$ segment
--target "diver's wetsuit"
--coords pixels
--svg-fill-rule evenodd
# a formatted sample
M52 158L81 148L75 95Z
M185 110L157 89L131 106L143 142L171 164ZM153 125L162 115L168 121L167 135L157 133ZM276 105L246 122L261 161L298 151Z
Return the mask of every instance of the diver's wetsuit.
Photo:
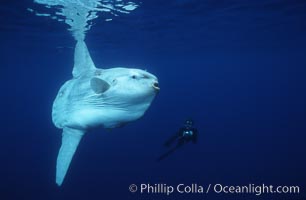
M170 147L176 140L177 142L176 146L175 146L167 152L158 158L158 162L159 161L165 158L176 150L180 147L189 142L192 141L194 144L197 143L198 132L197 129L191 126L185 126L181 128L180 128L178 132L167 140L164 144L166 147Z
M166 141L164 145L168 147L170 147L174 141L175 142L177 139L178 141L177 145L182 145L191 141L194 143L198 142L197 141L197 134L198 132L196 128L192 127L181 127L178 132Z

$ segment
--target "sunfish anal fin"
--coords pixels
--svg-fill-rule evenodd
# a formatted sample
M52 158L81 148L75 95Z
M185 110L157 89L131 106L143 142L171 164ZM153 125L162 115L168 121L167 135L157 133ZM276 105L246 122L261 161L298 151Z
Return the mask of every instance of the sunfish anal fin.
M81 139L84 134L84 131L76 129L66 128L63 129L62 138L62 142L61 147L59 151L57 159L56 172L56 182L59 187L62 183L69 168L71 161L79 143Z
M92 60L87 47L84 41L82 40L78 40L76 46L75 45L74 60L74 67L72 72L73 76L74 77L78 77L82 74L90 71L94 71L96 68Z

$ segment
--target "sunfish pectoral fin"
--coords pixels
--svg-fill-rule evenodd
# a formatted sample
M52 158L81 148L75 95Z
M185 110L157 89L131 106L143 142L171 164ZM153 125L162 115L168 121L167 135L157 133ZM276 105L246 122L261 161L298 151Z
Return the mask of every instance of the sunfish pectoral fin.
M94 77L94 79L93 77L90 81L90 85L93 91L97 94L101 94L107 91L110 87L110 85L105 81L99 78Z
M62 138L62 142L61 147L59 151L57 159L56 172L56 182L59 187L62 183L69 168L71 161L79 143L81 139L84 134L84 131L76 129L66 128L63 129Z
M89 71L94 71L96 68L92 60L88 50L87 46L83 40L78 40L76 46L75 45L74 60L74 66L72 74L73 74L73 77L77 77L81 75L83 73L85 73Z

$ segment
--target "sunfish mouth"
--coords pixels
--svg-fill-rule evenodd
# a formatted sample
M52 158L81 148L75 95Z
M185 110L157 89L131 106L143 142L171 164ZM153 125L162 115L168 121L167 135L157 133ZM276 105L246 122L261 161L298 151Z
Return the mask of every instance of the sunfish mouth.
M152 85L153 88L158 91L160 90L159 85L159 83L158 82L154 82Z

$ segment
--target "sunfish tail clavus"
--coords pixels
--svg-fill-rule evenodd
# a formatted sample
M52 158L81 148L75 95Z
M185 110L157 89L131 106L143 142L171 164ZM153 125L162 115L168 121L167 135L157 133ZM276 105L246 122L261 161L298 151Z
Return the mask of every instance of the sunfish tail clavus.
M119 127L129 122L136 120L142 116L148 108L159 90L158 81L155 76L143 70L138 69L122 68L99 69L95 67L84 41L78 41L75 48L73 73L73 78L69 80L61 87L53 104L52 115L52 119L55 126L63 130L62 135L62 143L58 154L56 168L56 183L60 186L64 179L74 154L81 139L88 129L101 126L107 128L112 128Z

